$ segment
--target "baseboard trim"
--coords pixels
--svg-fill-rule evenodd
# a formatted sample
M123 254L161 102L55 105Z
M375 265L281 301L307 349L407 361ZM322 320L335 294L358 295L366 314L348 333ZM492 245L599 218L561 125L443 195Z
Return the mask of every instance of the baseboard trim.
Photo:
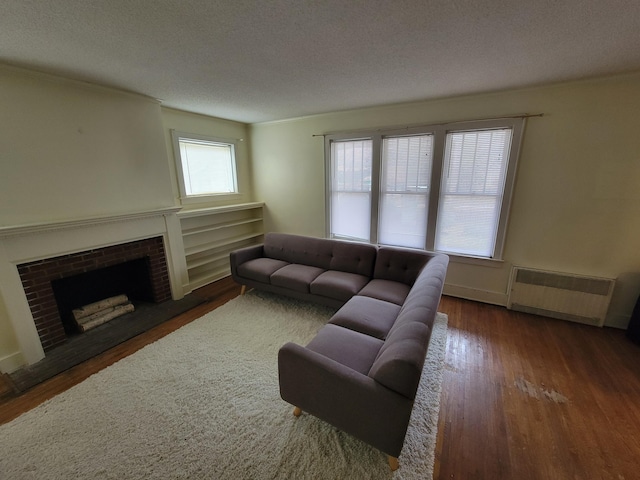
M480 289L476 289L459 285L445 284L443 291L444 295L490 304L506 307L508 303L508 295L505 293L488 291ZM614 313L609 313L605 321L603 326L625 330L627 329L630 317L630 314Z
M508 298L507 293L489 291L451 284L445 284L443 291L444 295L491 304L506 307Z
M26 364L25 360L20 352L16 352L14 353L0 358L0 372L7 373L12 373L14 372Z
M630 320L631 314L609 313L606 318L603 326L626 330L628 326Z

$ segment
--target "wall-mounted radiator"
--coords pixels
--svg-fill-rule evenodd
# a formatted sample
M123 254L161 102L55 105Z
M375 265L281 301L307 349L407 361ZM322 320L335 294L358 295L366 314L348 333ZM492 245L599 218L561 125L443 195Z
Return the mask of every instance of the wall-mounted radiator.
M513 267L510 283L508 302L509 309L597 326L603 326L615 284L615 280L611 279L581 276L570 274L537 270L520 267Z

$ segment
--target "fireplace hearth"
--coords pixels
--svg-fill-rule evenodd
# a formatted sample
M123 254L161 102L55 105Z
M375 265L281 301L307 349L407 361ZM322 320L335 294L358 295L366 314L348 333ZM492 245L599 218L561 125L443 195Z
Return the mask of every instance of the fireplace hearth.
M158 326L170 319L191 309L203 302L202 298L195 295L190 295L179 300L170 300L159 304L155 303L139 302L136 311L113 320L81 335L70 336L65 343L49 351L43 359L33 364L19 369L9 375L14 388L17 392L23 392L47 380L124 342Z

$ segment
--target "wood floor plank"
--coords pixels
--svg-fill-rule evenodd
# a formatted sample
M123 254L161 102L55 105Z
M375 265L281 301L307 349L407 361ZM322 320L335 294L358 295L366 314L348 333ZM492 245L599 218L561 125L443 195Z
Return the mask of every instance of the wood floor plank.
M524 479L637 479L640 454L640 348L627 340L621 330L603 329L509 311L501 307L443 297L439 310L449 315L448 344L441 405L435 475L435 479L468 478Z
M603 329L509 311L504 308L443 296L439 310L448 314L449 323L434 475L435 479L547 480L580 479L630 480L636 478L640 456L640 347L628 341L621 330ZM216 308L240 293L240 287L228 278L191 293L202 297L203 304L16 397L0 398L0 425L71 387L91 375Z

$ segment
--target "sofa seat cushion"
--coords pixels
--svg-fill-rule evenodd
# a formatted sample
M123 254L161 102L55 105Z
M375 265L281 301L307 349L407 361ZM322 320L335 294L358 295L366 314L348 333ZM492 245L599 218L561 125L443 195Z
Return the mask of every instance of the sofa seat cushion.
M411 287L403 283L381 279L372 279L357 295L371 297L401 306L404 302L411 289Z
M272 285L278 286L305 293L309 293L309 286L313 280L326 271L326 270L316 267L298 264L289 264L279 269L271 275L270 280Z
M365 296L356 295L341 308L336 313L328 323L337 325L384 340L396 319L401 307L393 303Z
M306 348L333 360L343 365L364 375L368 374L377 355L384 342L378 339L336 325L328 324L322 328Z
M310 285L310 292L313 294L346 301L359 292L369 281L369 277L357 274L339 271L329 270L318 276Z
M237 270L239 275L246 278L264 283L269 284L271 275L278 270L288 265L288 262L273 259L265 257L259 258L248 261L238 266Z

